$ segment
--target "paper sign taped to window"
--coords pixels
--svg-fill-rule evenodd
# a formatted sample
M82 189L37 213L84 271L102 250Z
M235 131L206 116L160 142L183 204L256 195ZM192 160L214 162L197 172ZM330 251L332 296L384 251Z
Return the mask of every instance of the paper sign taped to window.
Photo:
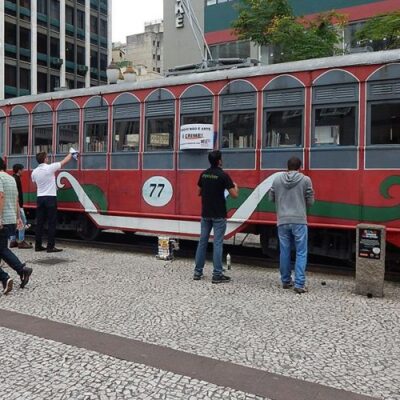
M213 150L213 142L214 128L212 124L189 124L181 126L180 137L180 150L195 149L200 149Z

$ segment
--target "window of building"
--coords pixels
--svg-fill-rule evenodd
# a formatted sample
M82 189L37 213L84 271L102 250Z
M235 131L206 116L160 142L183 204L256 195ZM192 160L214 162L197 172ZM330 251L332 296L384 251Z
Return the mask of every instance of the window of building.
M16 26L17 25L6 22L5 25L5 43L11 45L16 46L17 42Z
M90 17L90 32L96 34L98 34L98 18L92 15Z
M107 138L108 122L99 122L97 123L89 122L85 124L85 152L107 152Z
M32 154L36 154L40 152L44 152L51 153L52 149L52 130L53 132L52 126L44 126L40 127L33 127L33 145Z
M77 64L84 65L85 65L85 48L80 46L77 46Z
M85 13L83 11L79 10L77 10L77 27L80 29L85 29Z
M67 61L74 62L75 62L75 56L74 52L75 48L74 44L69 42L66 42L66 57Z
M79 123L72 123L70 124L58 124L58 133L57 131L58 139L58 144L57 153L68 153L69 149L72 147L76 149L79 148Z
M127 151L138 151L139 147L140 123L139 119L135 119L133 120L116 120L114 123L114 131L113 150L114 152Z
M356 145L356 107L351 105L338 107L332 106L315 108L314 146L327 145L336 145L341 146Z
M103 19L100 19L100 35L103 37L107 38L108 34L107 27L107 21Z
M163 118L147 118L147 133L146 150L149 151L172 150L173 148L174 117L165 117Z
M31 59L31 39L30 30L26 29L27 28L20 27L20 59L24 61L30 61Z
M37 0L37 12L43 14L47 15L48 13L47 4L47 0Z
M102 71L106 71L107 67L107 54L101 53L100 56L100 68Z
M50 51L51 57L58 58L60 57L60 43L58 38L51 37L50 40Z
M46 54L48 53L47 48L47 36L43 34L39 33L37 35L37 52L39 53Z
M371 145L392 144L400 144L400 102L390 102L392 103L372 104L371 107Z
M19 73L20 71L20 87L21 89L30 90L31 83L30 80L30 69L20 68Z
M212 46L210 46L210 50L212 55L214 59L223 58L246 58L250 57L250 41L237 41L233 42L224 43Z
M47 75L46 73L38 72L37 75L37 89L38 93L43 93L47 92Z
M65 9L66 15L66 23L70 25L75 25L74 20L74 9L72 7L68 6L66 6L66 11Z
M7 86L16 87L17 87L17 75L16 68L15 66L7 65L6 63L5 68L5 83Z
M51 0L50 5L50 10L51 18L58 20L60 19L60 6L59 1L55 0Z
M265 140L264 147L286 147L301 146L302 142L303 120L303 109L287 109L285 110L267 111L266 114Z
M19 0L19 3L20 7L24 7L25 8L30 9L30 0Z
M157 60L160 61L160 55L157 55Z
M98 56L98 52L94 50L91 50L90 63L91 67L96 68L98 68L98 63L99 61Z
M55 75L51 75L50 78L50 91L54 91L55 89L60 87L60 77Z
M255 145L254 135L255 137L255 112L249 112L241 113L224 113L221 115L222 135L222 142L221 144L222 148L253 148Z
M14 155L19 154L27 154L28 152L28 128L23 127L25 128L11 128L11 149L10 153Z

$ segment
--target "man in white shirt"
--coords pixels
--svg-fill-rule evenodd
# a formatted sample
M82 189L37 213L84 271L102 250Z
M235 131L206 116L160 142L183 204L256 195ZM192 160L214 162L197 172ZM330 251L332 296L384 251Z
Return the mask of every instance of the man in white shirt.
M47 250L48 253L59 252L63 250L55 247L55 238L57 218L57 191L55 173L71 160L72 154L70 153L60 162L49 164L49 159L46 152L41 152L36 155L36 159L39 164L34 170L31 177L33 182L37 184L37 204L36 215L37 219L35 231L35 251L42 251ZM42 235L46 217L47 215L48 227L48 236L47 249L42 244Z

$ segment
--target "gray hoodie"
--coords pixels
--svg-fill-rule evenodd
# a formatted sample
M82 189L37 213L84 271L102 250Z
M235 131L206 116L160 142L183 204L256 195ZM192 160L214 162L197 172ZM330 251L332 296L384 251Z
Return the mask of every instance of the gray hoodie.
M277 225L292 224L307 224L307 207L310 207L314 202L314 193L311 180L310 178L297 171L287 171L276 177L269 192L269 199L276 203Z

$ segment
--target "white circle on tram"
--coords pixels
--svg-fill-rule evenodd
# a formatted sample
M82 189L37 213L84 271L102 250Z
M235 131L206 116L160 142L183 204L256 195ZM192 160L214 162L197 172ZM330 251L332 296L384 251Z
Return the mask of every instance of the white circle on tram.
M165 177L159 176L153 176L147 180L144 184L142 188L142 195L144 200L150 205L156 207L162 207L168 204L172 198L173 194L173 189L171 184Z

